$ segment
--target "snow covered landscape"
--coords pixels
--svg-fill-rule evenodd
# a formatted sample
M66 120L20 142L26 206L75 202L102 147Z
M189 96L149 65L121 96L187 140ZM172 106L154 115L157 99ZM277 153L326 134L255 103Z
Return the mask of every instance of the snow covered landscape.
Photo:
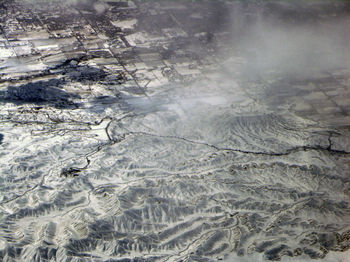
M201 262L224 261L293 261L350 262L350 4L346 1L103 1L82 0L70 1L24 1L0 0L0 261L124 261Z

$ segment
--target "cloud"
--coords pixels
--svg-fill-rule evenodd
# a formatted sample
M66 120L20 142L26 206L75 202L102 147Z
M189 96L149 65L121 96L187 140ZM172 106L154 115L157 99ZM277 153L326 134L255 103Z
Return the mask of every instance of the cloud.
M302 78L350 66L350 40L349 29L350 21L349 17L339 15L333 18L330 14L331 10L326 14L322 10L326 8L326 2L317 2L313 4L299 2L297 6L284 4L281 2L276 2L277 7L281 14L285 13L291 16L280 17L265 6L254 9L245 9L236 5L233 11L232 30L234 38L232 44L242 51L247 58L248 64L246 72L252 74L262 74L274 70L280 72L282 76Z

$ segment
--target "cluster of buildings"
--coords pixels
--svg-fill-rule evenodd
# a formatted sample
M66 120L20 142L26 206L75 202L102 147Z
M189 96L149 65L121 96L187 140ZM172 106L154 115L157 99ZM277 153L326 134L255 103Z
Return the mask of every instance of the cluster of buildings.
M0 64L2 69L0 75L2 81L14 81L30 77L34 78L40 76L58 74L57 65L74 60L79 64L82 59L89 64L107 71L110 75L117 74L127 80L132 81L128 85L144 88L154 87L175 81L188 81L203 73L206 69L211 70L221 58L217 56L216 50L223 47L230 35L228 28L230 15L226 12L228 3L220 2L214 4L210 0L205 3L189 2L111 1L76 1L73 5L68 2L54 1L43 2L11 1L3 1L2 6L0 40ZM225 48L231 48L228 44Z

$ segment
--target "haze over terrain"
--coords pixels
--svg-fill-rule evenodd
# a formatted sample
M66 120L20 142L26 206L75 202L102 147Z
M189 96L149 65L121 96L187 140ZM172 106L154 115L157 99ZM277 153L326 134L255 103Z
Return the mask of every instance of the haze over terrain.
M259 261L349 261L350 233L350 64L350 5L345 1L85 1L20 1L0 0L0 261L160 261L164 262Z

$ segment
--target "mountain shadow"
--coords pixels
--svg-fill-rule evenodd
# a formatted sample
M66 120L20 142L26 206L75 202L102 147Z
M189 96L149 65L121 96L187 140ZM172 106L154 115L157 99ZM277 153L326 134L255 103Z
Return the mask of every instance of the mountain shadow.
M0 102L11 102L19 105L23 104L32 103L39 105L43 105L47 104L54 107L59 108L67 108L74 107L74 103L70 100L81 97L79 95L66 92L62 89L63 85L66 81L59 79L53 79L46 81L40 81L32 82L17 86L9 86L6 91L0 91Z
M19 105L32 103L38 105L49 105L56 108L73 108L79 106L72 101L76 99L82 98L77 94L66 92L63 88L65 84L77 82L97 82L104 81L108 74L103 70L98 68L87 66L80 66L72 65L68 62L66 63L60 64L52 68L63 70L59 73L65 77L61 79L52 79L45 81L40 81L28 82L24 84L16 86L8 86L6 91L0 91L0 102L9 103L14 103Z

